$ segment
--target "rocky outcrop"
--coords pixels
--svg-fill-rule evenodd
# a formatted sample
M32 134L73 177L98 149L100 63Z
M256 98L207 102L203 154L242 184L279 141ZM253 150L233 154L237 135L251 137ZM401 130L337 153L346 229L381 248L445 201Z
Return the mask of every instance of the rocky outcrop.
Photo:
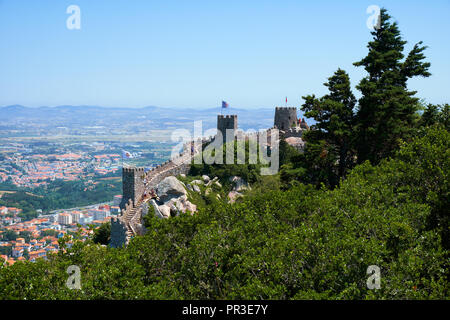
M169 176L163 180L158 184L156 188L156 192L160 200L160 201L165 202L173 198L177 198L181 196L185 196L186 195L186 191L183 185L177 178L173 176Z
M176 216L182 213L190 212L192 213L197 211L196 205L192 204L187 198L187 192L185 188L188 188L189 184L186 186L175 177L171 176L166 178L157 185L156 190L159 199L156 203L158 208L159 214L163 218L168 218L172 216ZM193 190L197 189L200 191L197 185L194 185Z
M158 207L161 214L163 218L169 218L171 213L171 209L169 205L163 204Z
M166 178L188 173L192 158L198 154L201 150L202 143L208 143L212 141L212 137L209 138L198 139L199 144L195 148L193 154L187 143L183 146L183 152L173 159L162 164L146 172L143 168L123 168L123 178L126 178L129 172L129 179L125 179L123 186L123 195L125 199L121 205L121 215L113 219L110 244L111 247L117 247L126 246L133 236L144 234L146 231L141 218L148 212L148 203L152 201L149 196L152 190L161 182ZM176 186L173 189L170 181L160 186L160 194L166 201L180 194L185 195L186 191L181 183L177 180L178 184L174 182ZM167 211L161 212L158 206L165 203L153 204L155 215L163 218L167 215ZM186 203L186 208L194 208ZM182 186L183 190L178 186Z

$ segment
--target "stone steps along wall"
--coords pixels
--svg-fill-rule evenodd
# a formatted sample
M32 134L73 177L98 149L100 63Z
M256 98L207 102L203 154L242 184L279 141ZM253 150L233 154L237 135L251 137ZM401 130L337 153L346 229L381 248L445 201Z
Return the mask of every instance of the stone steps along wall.
M111 227L111 244L119 244L121 243L127 246L131 236L130 234L136 235L142 233L141 220L143 209L148 208L147 199L144 201L142 197L145 191L149 192L151 188L155 188L157 184L167 177L172 176L176 176L180 174L187 174L189 171L192 158L198 154L200 150L195 150L193 155L191 155L190 145L192 142L196 142L200 143L200 149L202 148L202 144L211 142L214 138L213 137L209 137L186 143L183 147L183 152L179 154L175 160L185 160L179 162L177 161L169 160L145 173L145 177L148 182L146 188L141 188L142 192L136 204L130 199L123 210L121 217L113 218L115 227L118 231L114 232L115 236L123 237L126 239L113 239L113 220ZM262 133L259 132L248 134L244 134L247 138L260 137ZM270 140L271 130L277 129L273 127L266 130L267 136L268 144ZM128 231L124 233L121 231L124 227Z
M141 227L140 223L142 215L143 209L148 207L145 202L149 199L144 202L142 198L144 191L147 191L154 187L165 178L169 176L176 176L182 173L187 174L190 168L190 163L193 157L199 153L197 149L192 156L190 148L185 148L192 142L188 142L183 148L183 152L179 154L177 158L178 160L182 159L181 164L176 161L169 160L147 172L146 174L146 178L148 182L147 187L143 192L136 204L135 205L131 199L125 205L125 209L123 209L120 217L114 217L111 221L111 238L110 245L116 247L127 246L132 235L140 234L144 231ZM213 138L211 137L204 139L198 139L197 142L206 143L211 142Z

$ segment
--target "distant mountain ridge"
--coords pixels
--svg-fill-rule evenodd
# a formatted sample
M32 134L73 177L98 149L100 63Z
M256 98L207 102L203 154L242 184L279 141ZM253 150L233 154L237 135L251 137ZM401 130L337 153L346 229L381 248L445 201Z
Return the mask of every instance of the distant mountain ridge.
M46 106L34 107L30 107L19 105L0 106L0 123L6 123L13 124L17 122L38 122L44 124L52 124L60 126L73 124L94 125L111 125L128 123L132 123L140 119L146 119L144 121L157 122L159 129L163 123L170 122L172 126L197 120L202 120L205 127L215 127L218 114L238 114L238 126L245 130L251 128L257 130L273 126L274 108L260 108L256 109L230 108L223 109L220 107L215 107L206 109L190 108L171 108L152 106L146 106L141 108L137 108L90 106L79 106L65 105L50 107Z

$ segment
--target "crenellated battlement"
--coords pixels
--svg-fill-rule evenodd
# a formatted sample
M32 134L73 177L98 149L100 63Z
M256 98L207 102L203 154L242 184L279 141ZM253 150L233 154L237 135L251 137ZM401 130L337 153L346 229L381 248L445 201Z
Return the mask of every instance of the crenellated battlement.
M237 119L237 115L218 115L218 119Z
M135 173L144 172L144 167L123 167L123 171L127 173Z
M295 110L298 108L294 107L277 107L275 108L276 112L278 110Z
M206 137L198 138L184 144L182 152L178 154L172 159L164 162L148 170L143 167L123 167L122 172L123 194L120 206L122 214L118 217L111 220L111 246L119 247L123 245L127 245L129 240L135 235L143 234L142 217L142 212L146 212L150 193L153 188L166 177L171 176L176 176L182 173L187 174L189 170L192 159L201 151L204 144L213 141L216 137ZM274 126L262 132L246 133L238 132L237 115L217 115L217 130L223 133L223 141L226 142L226 134L227 130L232 130L235 136L243 134L245 139L268 139L264 142L266 146L270 147L270 138L273 134L272 130L276 130L276 135L279 128L288 135L295 136L301 135L303 130L296 128L297 122L297 108L293 107L275 107L275 115ZM194 153L191 152L191 145L194 145Z
M283 130L287 130L292 127L297 125L297 108L293 107L276 107L275 111L274 124L278 129Z
M217 120L217 131L222 133L223 142L227 141L226 140L226 136L227 130L232 130L235 135L235 133L238 127L237 120L237 115L218 115Z

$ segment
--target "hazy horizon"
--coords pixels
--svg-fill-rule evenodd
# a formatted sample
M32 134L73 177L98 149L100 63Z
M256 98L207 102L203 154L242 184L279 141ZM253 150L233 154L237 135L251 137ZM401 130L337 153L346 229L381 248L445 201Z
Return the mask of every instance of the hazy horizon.
M89 107L102 108L106 108L123 109L121 108L130 109L136 109L153 108L176 109L189 109L202 110L221 109L221 106L201 107L197 107L193 106L191 107L169 106L165 106L163 107L154 105L136 106L117 106L95 105L71 105L67 104L55 105L43 105L35 106L31 105L13 104L7 105L0 105L0 108L12 107L14 106L30 108L47 108L70 107ZM285 106L280 104L272 107L268 106L244 107L232 107L224 108L223 111L230 110L243 110L268 109L272 109L279 106L281 107Z
M371 15L366 9L373 4L386 8L398 25L406 44L404 54L408 53L416 42L422 41L428 48L425 52L426 60L431 62L432 77L415 79L409 82L409 89L418 91L417 96L431 103L445 103L450 101L450 94L446 87L450 79L449 42L442 38L450 28L448 17L450 2L446 0L437 0L431 5L422 1L347 1L338 3L328 0L306 3L288 0L278 1L229 1L222 3L207 1L182 2L128 1L20 1L2 0L0 4L0 51L2 55L0 59L0 105L48 106L71 105L84 105L137 108L154 105L163 108L188 108L205 109L218 107L223 99L232 107L250 109L284 106L286 96L290 106L302 105L302 96L313 94L320 96L327 93L323 83L340 67L349 73L354 94L360 96L355 86L366 73L352 64L367 55L367 44L372 38L367 22ZM72 14L66 11L72 4L80 8L80 29L68 29L67 23Z

